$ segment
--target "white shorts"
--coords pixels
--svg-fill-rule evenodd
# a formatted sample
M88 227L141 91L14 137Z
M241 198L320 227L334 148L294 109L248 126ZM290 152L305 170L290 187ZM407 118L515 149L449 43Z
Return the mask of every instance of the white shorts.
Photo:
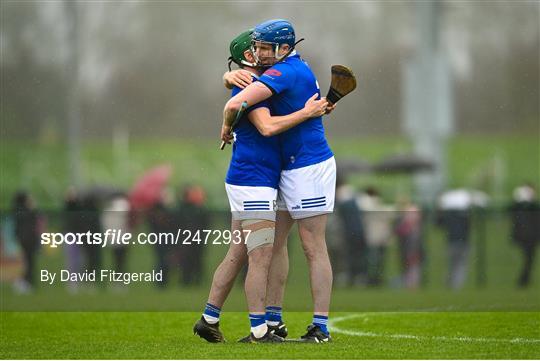
M277 205L276 207L277 189L269 187L238 186L225 183L226 190L229 201L232 214L234 220L259 219L269 220L275 222Z
M335 158L332 157L327 160L316 164L296 169L282 171L279 185L278 204L278 210L288 210L293 219L300 219L333 212L335 195L336 177L336 167Z

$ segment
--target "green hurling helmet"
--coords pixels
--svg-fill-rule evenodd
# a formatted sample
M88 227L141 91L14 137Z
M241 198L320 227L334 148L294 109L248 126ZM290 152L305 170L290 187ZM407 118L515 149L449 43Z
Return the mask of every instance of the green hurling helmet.
M256 63L252 63L248 62L243 53L247 50L251 50L251 37L253 30L253 28L242 33L232 40L230 44L230 52L231 56L229 58L229 69L231 62L233 62L240 66L246 65L252 67L256 66Z

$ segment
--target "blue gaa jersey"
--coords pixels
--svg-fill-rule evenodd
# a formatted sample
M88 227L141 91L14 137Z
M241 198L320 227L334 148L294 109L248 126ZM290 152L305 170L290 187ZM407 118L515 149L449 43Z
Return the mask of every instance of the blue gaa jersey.
M294 53L282 61L276 64L266 71L258 80L269 88L274 93L270 100L272 115L279 116L290 114L304 108L306 102L314 93L320 94L318 83L313 73L306 62ZM282 170L290 170L316 164L331 158L333 154L326 140L321 117L317 117L305 121L279 135L281 147Z
M269 187L277 189L279 184L281 169L281 158L279 140L277 136L265 137L259 133L258 129L254 126L248 118L249 112L257 108L264 107L270 108L267 102L263 101L247 109L235 129L234 134L234 140L231 160L226 178L226 183L239 186L258 186ZM242 89L234 87L232 91L232 97L239 93Z

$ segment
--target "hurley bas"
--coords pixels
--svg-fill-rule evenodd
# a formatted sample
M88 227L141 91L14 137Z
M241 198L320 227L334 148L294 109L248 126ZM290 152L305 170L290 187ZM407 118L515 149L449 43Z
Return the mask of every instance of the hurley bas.
M90 271L86 270L83 272L71 272L67 270L60 270L60 272L50 272L47 270L41 269L41 282L46 282L51 285L57 280L61 282L101 282L122 283L126 285L130 284L132 282L162 282L163 272L162 270L157 271L133 273L127 272L117 272L113 270L102 270L98 271L94 270Z

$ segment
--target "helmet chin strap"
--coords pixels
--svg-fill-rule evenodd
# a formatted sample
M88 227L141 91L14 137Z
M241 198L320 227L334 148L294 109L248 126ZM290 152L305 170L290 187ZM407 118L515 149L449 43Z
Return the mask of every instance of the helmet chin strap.
M229 71L232 71L232 67L231 66L233 62L239 66L241 67L243 66L256 67L258 66L257 63L251 63L247 61L242 60L239 62L235 61L231 55L228 59L228 67Z
M241 63L246 66L251 67L257 67L257 63L252 63L245 60L242 60Z

